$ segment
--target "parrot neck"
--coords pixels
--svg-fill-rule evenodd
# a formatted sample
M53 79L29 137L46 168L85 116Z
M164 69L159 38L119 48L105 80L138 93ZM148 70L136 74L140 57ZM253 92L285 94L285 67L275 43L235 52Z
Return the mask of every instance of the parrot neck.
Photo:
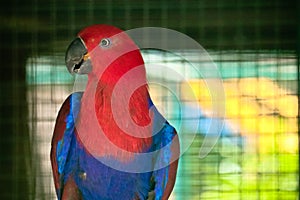
M151 136L152 136L151 123L151 119L149 115L149 98L148 87L146 82L145 69L142 61L141 65L138 63L123 62L122 59L116 61L105 70L103 74L98 80L96 76L90 75L89 76L87 87L82 99L81 119L85 119L86 122L90 121L91 113L92 112L96 113L97 124L101 129L103 133L103 137L109 141L106 141L102 138L98 140L92 137L88 136L90 139L89 145L96 146L95 151L98 156L109 156L116 157L121 160L129 160L134 157L129 152L137 153L146 151L149 148L152 141ZM132 69L135 71L134 77L125 75ZM89 125L90 132L93 132L92 127L96 125ZM95 134L95 137L100 138L99 134ZM133 122L134 126L130 126L130 122ZM97 140L99 144L94 144ZM137 86L136 84L141 84Z

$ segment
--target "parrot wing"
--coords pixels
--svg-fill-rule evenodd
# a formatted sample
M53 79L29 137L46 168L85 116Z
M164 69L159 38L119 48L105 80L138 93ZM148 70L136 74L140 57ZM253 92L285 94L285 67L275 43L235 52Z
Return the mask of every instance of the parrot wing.
M159 132L153 136L153 140L155 148L157 152L154 163L154 171L152 175L152 180L154 183L154 189L155 199L168 199L173 189L175 183L179 157L180 153L180 149L178 136L175 128L170 125L163 117L156 108L150 100L150 106L152 106L152 110L154 114L154 126L159 126L152 129L157 130L161 128L158 127L162 127Z
M179 152L179 140L175 129L170 125L166 122L165 126L162 131L161 140L160 144L157 146L159 149L163 148L163 150L159 151L158 155L155 161L155 168L159 170L154 171L152 176L155 183L154 191L155 195L155 199L168 199L173 189L175 182L178 164ZM160 166L166 166L162 168Z
M77 92L70 95L64 102L60 109L57 117L52 140L51 147L51 151L50 155L55 187L57 195L59 198L59 200L62 195L64 170L70 148L71 141L73 136L74 136L75 120L78 114L80 106L80 102L83 92Z

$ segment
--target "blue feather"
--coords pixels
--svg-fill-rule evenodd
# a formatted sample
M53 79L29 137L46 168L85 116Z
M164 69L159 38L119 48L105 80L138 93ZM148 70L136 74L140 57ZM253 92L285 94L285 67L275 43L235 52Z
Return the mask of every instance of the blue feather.
M156 159L155 168L161 168L153 172L153 176L155 181L155 190L154 188L155 194L155 199L157 200L161 199L162 196L166 186L168 179L169 165L171 161L171 145L170 145L175 135L174 133L175 129L166 122L164 127L160 133L158 135L159 139L155 140L158 141L157 148L157 150L164 148L159 153L158 157ZM160 167L165 166L162 168Z
M154 114L154 123L156 127L153 127L153 144L146 152L157 151L157 157L153 159L156 162L152 164L152 160L149 161L151 165L158 169L154 172L132 173L116 170L106 165L87 152L85 148L80 142L75 133L75 122L80 108L80 104L82 93L73 93L70 99L70 111L66 119L66 129L63 138L58 142L57 149L57 156L59 172L62 176L63 186L69 178L72 177L79 189L83 199L101 199L106 200L133 199L138 198L142 200L148 198L148 194L153 188L151 179L155 181L154 192L155 190L155 199L161 199L168 180L168 173L171 156L171 148L170 144L174 136L174 129L160 114L155 107L149 98L149 108L153 110ZM117 165L121 165L125 168L137 162L137 161L125 164L112 158L104 158ZM164 147L165 151L158 151ZM138 164L145 165L149 163L139 163Z
M66 124L66 130L65 130L63 138L59 141L58 140L57 148L57 152L58 171L61 175L63 173L67 157L68 157L69 150L71 142L73 136L75 120L73 119L76 119L79 111L80 105L80 101L82 94L83 93L73 93L70 98L70 110L65 120Z

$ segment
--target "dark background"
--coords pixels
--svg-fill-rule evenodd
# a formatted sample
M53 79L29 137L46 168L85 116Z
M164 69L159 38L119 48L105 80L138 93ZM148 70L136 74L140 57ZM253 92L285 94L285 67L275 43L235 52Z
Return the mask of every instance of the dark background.
M0 116L1 131L0 144L0 181L1 185L0 190L1 199L34 199L34 184L35 158L32 154L31 136L28 130L28 116L26 94L25 66L27 58L52 53L64 52L68 43L80 29L91 24L100 23L112 24L126 30L138 27L150 26L170 28L182 32L198 41L204 48L216 50L261 50L265 49L272 50L290 50L296 52L299 60L300 9L298 1L284 0L263 1L259 0L251 1L216 0L198 1L122 1L108 0L104 1L84 0L79 1L51 0L13 0L2 3L0 14L0 57L1 61L0 98L1 111Z

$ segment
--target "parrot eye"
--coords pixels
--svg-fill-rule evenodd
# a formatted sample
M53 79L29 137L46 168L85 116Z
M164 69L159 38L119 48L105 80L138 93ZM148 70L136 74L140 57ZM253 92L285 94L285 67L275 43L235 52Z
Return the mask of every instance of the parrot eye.
M101 40L100 43L101 48L102 47L106 47L110 46L110 42L111 43L109 39L105 38Z

